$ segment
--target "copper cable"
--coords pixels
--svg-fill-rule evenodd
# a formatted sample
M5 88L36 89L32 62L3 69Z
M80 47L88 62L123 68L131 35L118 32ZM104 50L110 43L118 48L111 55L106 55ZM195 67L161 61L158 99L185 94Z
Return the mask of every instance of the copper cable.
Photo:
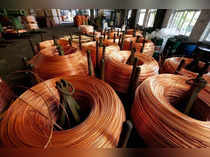
M80 25L79 28L80 31L85 34L92 33L93 33L94 29L94 27L90 25Z
M132 37L128 38L125 38L123 44L122 50L130 50L130 44L132 40L132 47L137 49L135 50L138 52L142 51L141 50L143 45L143 38L140 38L140 42L138 43L136 43L136 37ZM154 43L150 40L146 40L145 43L143 51L143 55L144 54L148 56L151 56L152 57L154 53L155 47ZM119 39L116 39L114 44L114 40L112 39L107 39L105 40L104 41L105 45L117 45L119 41Z
M131 113L133 121L137 130L139 134L149 146L154 147L161 147L194 148L203 148L210 147L210 122L205 120L198 120L187 115L186 115L175 108L175 104L180 107L184 106L185 99L188 97L187 94L191 88L191 86L185 82L190 79L184 76L171 74L161 74L149 78L142 83L136 90L135 98ZM197 106L197 102L201 101L210 104L209 94L203 89L199 94L197 100L193 106ZM195 110L194 113L199 114L204 114L199 110Z
M126 64L127 61L131 53L130 51L113 51L106 57L105 74L105 81L109 83L115 90L120 92L123 93L127 93L129 85L130 78L132 73L132 67L134 66ZM140 83L147 78L154 75L158 74L159 68L158 64L155 60L154 58L144 55L146 54L137 53L136 51L135 55L139 60L138 66L142 69L141 70L140 75L138 80L139 82Z
M127 29L127 33L125 34L133 35L134 33L134 29ZM142 35L143 32L138 30L136 30L136 36L141 35Z
M114 35L115 33L115 38L118 39L119 39L120 35L121 35L122 37L123 33L122 31L119 32L119 36L117 31L111 31L110 33L106 32L106 37L107 39L109 33L110 35L110 39L114 39ZM132 38L133 36L133 34L124 34L124 38ZM143 37L141 32L136 32L136 36L138 36Z
M66 36L68 35L64 36L60 38L57 40L58 44L62 46L64 48L69 45L69 40L70 36ZM44 40L46 41L39 42L39 49L41 50L48 47L53 46L54 46L54 41L52 40ZM77 35L72 35L72 46L75 47L79 47L79 36ZM91 37L85 36L86 35L81 35L81 41L82 43L91 41L92 40Z
M92 42L83 43L82 46L82 50L84 54L87 50L89 50L91 51L91 57L93 62L94 68L96 65L96 41L92 41ZM111 51L119 51L120 49L118 45L113 45L111 46L107 46L105 51L105 55L107 55L111 53L113 52ZM103 47L99 47L98 56L98 61L100 64L100 62L102 58Z
M54 41L52 40L46 40L39 43L40 50L53 46L54 46ZM64 39L59 39L57 40L58 44L62 46L63 47L64 47L69 44L68 39L66 39L62 38Z
M40 78L44 80L56 77L63 76L71 76L75 75L86 76L88 75L88 66L86 54L81 54L83 53L79 50L75 48L70 46L66 46L64 50L65 55L64 56L60 56L55 46L51 46L40 51L40 53L31 60L30 63L34 64L34 72L38 74Z
M186 69L185 67L190 64L193 60L192 58L180 57L172 57L167 59L166 59L160 71L162 73L169 73L174 74L181 61L181 60L185 60L185 63L184 68L183 66L179 72L179 74L194 78L199 74L194 72L193 72ZM210 71L210 67L208 70L209 74L204 74L204 78L210 83L209 77ZM198 66L200 68L202 68L203 67L205 63L201 61L199 61Z
M23 93L11 106L1 122L0 129L0 138L4 147L27 147L46 148L46 143L48 148L56 148L60 147L75 148L109 148L116 147L120 136L122 125L125 120L125 112L122 104L119 98L112 88L106 82L90 77L72 77L65 79L72 84L76 91L74 96L81 108L85 109L86 113L88 108L90 110L89 114L85 120L71 129L58 131L52 128L52 122L56 120L56 104L59 103L59 95L57 90L55 87L55 83L59 78L48 80L37 85ZM50 114L52 116L52 120L50 122ZM49 115L48 109L50 109L50 113ZM51 129L53 133L50 135Z
M88 23L88 18L87 20L86 16L82 15L77 15L74 17L74 21L75 25L80 26L80 25L84 25L84 24Z

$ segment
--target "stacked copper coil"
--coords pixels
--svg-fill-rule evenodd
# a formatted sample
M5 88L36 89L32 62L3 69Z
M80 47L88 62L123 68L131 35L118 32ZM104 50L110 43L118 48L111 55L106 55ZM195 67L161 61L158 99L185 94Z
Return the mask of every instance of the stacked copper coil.
M94 67L96 66L96 41L91 41L93 42L83 43L82 45L82 49L83 53L86 53L87 50L90 50L91 52L91 56ZM107 46L105 50L105 56L106 56L114 51L119 51L120 49L118 45L113 45L111 46ZM99 47L98 52L98 62L99 64L102 58L103 51L103 47Z
M114 35L117 40L118 38L119 40L120 36L123 36L123 32L121 30L120 32L114 31L109 31L111 32L106 32L106 39L108 36L108 34L110 39L114 39ZM131 34L127 34L129 33L125 34L124 33L124 38L132 38L133 37L133 33ZM136 36L138 36L143 37L141 32L136 32Z
M88 68L87 57L79 50L75 48L70 46L66 46L64 49L64 55L60 56L56 47L55 46L51 46L40 51L40 53L32 59L31 63L35 64L34 65L34 69L35 73L37 73L40 78L45 80L48 79L60 76L71 76L75 75L86 76L88 75Z
M90 33L94 31L94 27L90 25L81 25L80 24L79 29L82 33L86 34Z
M135 30L133 29L127 29L127 33L125 34L132 35L133 35ZM136 30L136 35L139 36L137 35L142 35L142 31L140 31Z
M83 25L88 23L88 18L86 16L82 15L76 15L74 18L74 22L76 26L78 26Z
M48 148L88 148L112 148L117 146L123 123L125 120L125 112L122 104L119 98L111 87L103 81L90 77L73 77L65 79L72 84L76 91L74 96L81 108L89 108L89 114L85 120L73 128L65 130L55 130L52 126L58 117L56 115L57 107L60 98L57 90L55 87L55 82L59 80L59 78L48 80L37 85L23 93L11 106L1 122L0 131L0 139L4 147L16 147L21 148L25 147Z
M136 42L136 39L138 38L134 37L132 38L128 38L124 39L123 51L124 50L128 50L130 49L131 41L133 42L132 47L135 47L137 52L141 52L141 50L143 46L143 42L146 42L144 44L144 48L142 53L148 56L151 56L152 57L154 53L155 47L154 43L151 40L147 40L143 41L143 38L141 38L139 42Z
M202 121L191 117L179 111L175 106L180 107L184 106L185 99L189 97L188 93L192 86L185 82L191 78L179 75L167 74L161 74L149 78L142 83L136 90L135 98L131 113L133 121L137 130L139 134L149 146L154 147L167 147L190 148L203 148L210 147L210 122L206 121L209 117ZM200 102L210 104L209 93L203 90L199 94L197 100L194 104L194 106L200 105ZM194 113L199 114L204 114L199 110L195 110L196 106L194 109Z
M193 78L197 76L199 74L194 72L193 72L186 69L185 67L190 64L193 60L192 58L180 57L173 57L166 59L162 67L160 72L163 73L169 73L174 74L179 65L182 59L183 61L184 59L185 63L183 67L182 67L178 73L182 75L188 76L189 77L193 77ZM202 67L204 67L205 63L201 61L198 62L198 66L201 70ZM209 75L210 74L205 74L204 77L204 79L205 77L210 84ZM208 72L210 72L210 68L209 67Z
M4 109L7 108L8 104L9 106L12 99L14 96L14 94L11 90L6 83L7 82L4 82L0 77L0 113L3 112Z
M155 47L154 43L150 40L146 40L144 46L143 53L141 50L143 46L143 40L145 39L141 38L140 37L140 41L137 43L136 41L137 37L131 37L129 38L125 38L123 43L122 50L130 50L131 44L131 40L132 42L132 47L137 49L135 50L138 52L140 52L148 56L151 56L152 57L154 53ZM117 45L119 43L119 39L117 39L116 38L115 43L113 39L105 39L104 42L105 45Z
M130 78L132 73L132 67L134 66L126 64L127 61L131 53L130 51L114 51L108 55L105 59L106 60L105 71L105 81L109 83L115 90L120 92L123 93L127 93L129 85ZM146 54L136 53L135 56L136 57L139 59L138 65L141 69L140 75L138 80L139 82L140 83L149 77L154 75L158 74L159 68L158 64L155 60L154 58L144 55Z
M40 50L50 47L54 45L54 40L46 40L41 42L40 41L39 46ZM64 47L69 44L68 39L64 38L59 39L57 40L58 44L62 46L63 47Z

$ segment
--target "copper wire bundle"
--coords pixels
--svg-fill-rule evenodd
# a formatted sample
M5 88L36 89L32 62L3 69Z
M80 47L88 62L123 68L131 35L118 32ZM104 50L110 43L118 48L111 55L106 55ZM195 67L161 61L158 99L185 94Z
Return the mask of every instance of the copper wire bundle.
M0 113L9 105L11 101L14 96L14 94L5 82L0 78Z
M88 23L88 20L86 16L82 15L76 15L74 18L74 22L76 26L84 25L84 24Z
M127 33L125 34L132 35L133 35L134 31L134 29L127 29ZM136 30L136 35L139 36L137 35L142 35L142 31L140 31Z
M140 42L138 44L136 41L136 37L131 37L133 38L126 38L124 41L123 50L129 50L130 48L130 44L131 40L133 42L132 46L135 47L137 52L140 52L142 48L143 44L143 38L140 38ZM155 47L154 43L150 40L146 40L145 43L143 51L143 55L144 54L148 56L151 56L152 57L154 53Z
M125 112L122 104L119 98L111 87L103 81L90 77L72 77L65 80L70 82L76 90L75 95L77 101L82 108L89 108L90 112L87 118L82 122L73 128L66 130L52 130L52 121L56 119L56 108L60 98L57 90L55 87L55 81L60 80L57 78L48 80L37 85L23 93L11 106L1 122L0 131L0 138L4 146L9 147L26 147L49 148L67 147L68 148L111 148L117 145L121 131L122 124L125 120ZM49 108L51 112L48 112Z
M40 50L53 46L54 46L54 41L52 40L46 40L39 43ZM64 47L69 44L68 39L64 38L59 39L57 40L58 44L62 46L63 47Z
M82 49L83 53L86 53L87 50L90 50L91 52L91 56L94 67L96 66L96 41L91 41L93 42L83 43L82 45ZM113 52L111 51L119 51L120 49L118 45L111 45L113 46L108 46L106 47L105 56L106 56L111 53ZM103 47L99 47L98 56L98 61L100 64L101 58L102 60Z
M91 33L94 31L94 27L90 25L81 25L80 24L79 29L81 32L86 34Z
M183 60L185 61L185 65L184 66L179 72L179 74L184 75L189 77L193 77L193 78L197 76L199 74L194 72L193 72L186 69L184 68L194 60L192 58L180 57L173 57L166 59L162 67L160 72L163 73L169 73L174 74L182 59ZM199 61L198 66L198 67L202 68L203 67L205 63L201 61ZM210 84L209 75L210 74L205 74L204 77L205 79L206 77L206 79ZM209 67L208 72L210 72L210 68Z
M120 92L123 93L127 93L129 85L130 78L132 73L132 67L134 66L126 64L127 61L131 53L130 51L114 51L108 55L105 59L106 60L105 71L105 81L109 83L115 90ZM135 55L139 60L138 65L141 69L140 75L138 80L139 82L140 83L147 78L154 75L158 74L159 68L158 64L155 60L154 58L150 57L140 53L136 53Z
M55 46L53 46L44 49L39 52L41 53L34 57L33 61L30 62L35 65L34 66L34 72L38 74L40 78L44 79L44 80L60 76L71 76L75 75L86 76L88 75L88 68L87 57L79 50L73 47L67 46L64 50L64 55L62 56L59 55L57 50Z
M122 36L123 34L120 30L119 35L117 31L111 31L110 33L106 32L106 39L109 34L110 39L114 39L114 35L115 33L115 38L118 39L119 39L120 35ZM124 38L132 38L133 36L133 34L124 34ZM140 32L136 32L136 36L138 36L142 37L142 34Z
M167 147L190 148L203 148L210 147L210 121L203 121L192 118L176 109L173 105L182 106L183 104L183 100L188 97L187 94L191 88L191 86L185 82L190 78L179 75L167 74L162 74L151 77L146 80L138 87L136 91L134 103L131 113L133 121L137 130L139 134L149 146L154 147ZM199 94L197 100L194 105L195 107L197 101L201 101L210 104L209 95L204 89ZM199 110L195 110L195 113L200 114L204 114Z
M136 37L131 37L129 38L125 38L124 40L122 49L125 50L130 50L131 41L133 42L132 45L133 49L135 47L137 52L140 52L142 48L143 44L143 38L140 38L140 42L138 43L136 43ZM144 54L148 56L151 56L152 57L154 53L155 47L154 43L152 41L148 40L146 40L145 43L143 51L143 55ZM117 39L116 38L115 43L113 39L105 39L104 42L104 44L108 46L111 45L117 45L119 41L119 39Z

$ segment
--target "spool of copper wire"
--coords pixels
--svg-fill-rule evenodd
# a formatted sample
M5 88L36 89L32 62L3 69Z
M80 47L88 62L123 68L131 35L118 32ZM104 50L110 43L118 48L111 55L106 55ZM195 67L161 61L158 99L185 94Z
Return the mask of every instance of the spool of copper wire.
M92 41L92 42L83 43L82 46L82 50L84 54L87 50L89 50L91 51L91 57L93 62L94 68L96 65L96 41ZM105 50L105 55L107 55L111 53L113 52L111 51L119 51L120 49L118 45L113 45L111 46L107 46ZM99 64L102 58L103 51L103 47L99 47L98 50L98 62Z
M183 61L184 59L185 63L178 73L179 74L194 78L199 74L195 72L190 71L185 68L194 60L192 58L180 57L172 57L167 59L166 59L162 67L160 72L163 73L169 73L174 74L176 71L182 59ZM198 64L198 69L202 69L204 67L205 63L201 61L199 61ZM204 77L210 84L209 75L210 74L205 74ZM210 68L209 67L208 72L210 72Z
M111 148L117 146L123 123L125 120L125 114L123 106L119 98L111 87L103 81L90 77L73 77L65 79L69 81L75 89L74 96L80 106L81 110L85 108L85 112L89 114L85 120L71 129L63 130L54 130L52 125L57 119L56 109L60 98L54 83L60 79L58 78L48 80L41 83L28 90L19 97L11 106L1 122L0 133L0 138L4 147L19 147L54 148L62 147L73 148Z
M94 31L94 27L90 25L81 25L80 24L79 29L82 33L86 34L90 33Z
M132 47L137 49L135 50L138 52L140 52L148 56L151 56L152 57L154 53L155 47L154 43L150 40L146 40L144 46L143 53L141 50L143 46L143 38L140 37L140 39L138 43L136 41L137 37L128 37L130 38L125 38L123 43L122 50L130 50L131 44L130 44L132 40ZM116 38L115 43L113 39L106 39L105 41L104 39L104 44L108 46L109 45L117 45L119 43L119 39L117 39Z
M133 35L135 30L133 29L127 29L127 33L125 34L132 35ZM138 31L137 29L136 34L136 36L141 35L142 37L142 31Z
M87 76L88 74L88 67L87 58L85 54L84 54L79 50L75 48L70 46L66 46L64 50L64 55L62 56L59 55L58 51L55 46L51 46L40 51L40 54L39 54L32 59L34 60L30 62L34 64L34 72L38 74L40 78L44 80L60 76L75 76L73 75Z
M106 57L105 76L105 81L109 83L115 90L120 92L123 93L127 93L129 85L130 78L132 73L132 67L134 66L126 64L127 61L131 53L130 51L113 51ZM159 68L158 64L155 60L154 58L144 55L146 54L136 53L135 55L139 60L138 65L141 69L140 75L138 80L139 82L140 83L147 78L154 75L158 74Z
M46 40L39 43L40 50L53 46L54 46L54 41L52 40ZM63 38L64 39L59 39L57 40L58 44L62 46L63 47L67 46L69 43L67 39Z
M210 147L210 122L206 120L209 118L200 120L191 117L196 116L200 114L204 114L201 110L196 110L196 107L193 108L194 115L189 116L181 112L176 108L184 107L184 104L189 96L188 94L190 89L191 89L191 85L185 82L190 78L183 76L179 75L167 74L161 74L149 78L142 83L136 90L135 98L131 113L133 121L137 130L139 134L149 146L154 147L167 147L190 148L203 148ZM201 102L205 103L210 104L209 95L209 91L201 90L196 101L193 106L199 106L200 106Z

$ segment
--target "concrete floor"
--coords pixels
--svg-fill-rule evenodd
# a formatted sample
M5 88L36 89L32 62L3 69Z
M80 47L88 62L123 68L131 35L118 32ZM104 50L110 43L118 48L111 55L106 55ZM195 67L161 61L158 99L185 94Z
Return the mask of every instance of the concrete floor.
M9 73L24 69L24 65L22 61L23 56L24 57L31 58L33 55L28 39L12 39L10 44L6 44L7 47L3 48L0 47L0 77L5 78L6 80L6 75L10 74ZM42 29L47 32L45 33L44 34L44 40L52 39L52 37L53 35L58 36L62 36L69 33L69 32L73 33L78 31L77 27L76 27L71 24L63 24L53 28ZM32 34L31 38L34 44L40 41L40 34Z

